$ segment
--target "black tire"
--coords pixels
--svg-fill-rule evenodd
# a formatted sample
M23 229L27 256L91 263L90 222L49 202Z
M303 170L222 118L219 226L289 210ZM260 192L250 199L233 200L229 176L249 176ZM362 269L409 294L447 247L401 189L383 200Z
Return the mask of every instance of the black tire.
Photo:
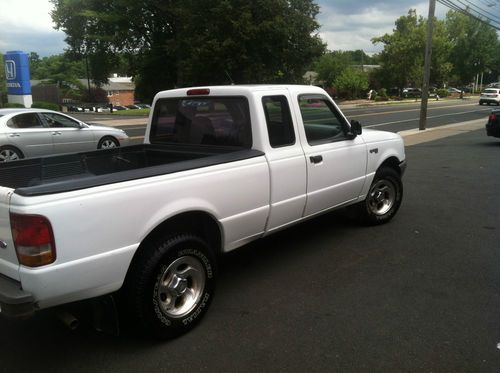
M120 145L117 139L111 136L105 136L99 141L97 149L102 149L115 148L120 146Z
M207 244L199 237L189 234L177 234L155 243L147 244L135 258L124 289L125 305L134 325L138 327L140 332L163 339L168 339L176 337L189 331L200 321L207 310L214 295L216 274L216 261L215 256Z
M17 160L25 158L24 157L23 153L18 149L14 147L10 146L1 146L0 149L0 162L7 162Z
M400 174L393 169L388 167L381 167L376 173L365 200L361 202L357 205L358 215L362 222L369 225L377 225L389 222L396 214L401 204L403 195L403 187Z

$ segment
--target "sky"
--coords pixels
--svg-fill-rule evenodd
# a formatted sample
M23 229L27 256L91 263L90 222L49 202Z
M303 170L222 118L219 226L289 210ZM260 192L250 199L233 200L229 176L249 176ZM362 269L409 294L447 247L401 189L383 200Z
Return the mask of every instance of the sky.
M427 17L429 0L371 0L367 1L345 0L315 0L320 7L320 13L317 18L321 26L319 33L324 42L326 42L329 50L354 50L361 49L370 55L381 51L381 46L371 44L371 38L392 32L396 18L406 14L410 8L417 9L417 14ZM36 52L42 57L63 53L67 45L64 43L65 34L60 31L54 30L50 14L53 5L47 0L0 0L0 54L13 50L21 50L25 52ZM444 6L438 3L436 7L436 15L440 18L444 16L447 10Z

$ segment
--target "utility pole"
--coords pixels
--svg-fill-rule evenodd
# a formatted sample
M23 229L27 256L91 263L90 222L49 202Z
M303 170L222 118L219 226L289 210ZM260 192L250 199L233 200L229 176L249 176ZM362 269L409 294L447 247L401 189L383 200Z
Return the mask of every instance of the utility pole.
M88 99L91 100L91 93L90 78L89 69L88 56L87 51L85 55L86 69L87 80L88 88Z
M425 51L424 74L424 78L422 90L422 95L420 115L419 130L426 130L428 96L429 90L430 70L432 51L432 44L433 24L434 16L435 12L436 0L429 0L429 13L428 17L427 38L426 46Z

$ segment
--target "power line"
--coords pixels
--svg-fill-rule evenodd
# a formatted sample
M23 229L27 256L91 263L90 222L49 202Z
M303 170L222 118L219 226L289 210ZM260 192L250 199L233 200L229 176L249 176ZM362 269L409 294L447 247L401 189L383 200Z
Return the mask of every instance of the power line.
M453 10L458 11L462 13L472 17L500 31L500 21L496 21L500 18L500 0L478 0L483 5L479 5L469 0L436 0L441 4ZM499 10L499 13L493 13L494 9ZM484 9L484 5L491 9L488 10Z

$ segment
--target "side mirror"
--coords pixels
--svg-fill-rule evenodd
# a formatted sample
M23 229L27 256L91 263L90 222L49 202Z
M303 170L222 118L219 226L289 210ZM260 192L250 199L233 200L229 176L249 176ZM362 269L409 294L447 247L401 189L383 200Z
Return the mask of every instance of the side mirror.
M350 129L348 135L350 137L353 139L358 135L361 135L362 133L362 127L359 121L355 120L351 120L350 125Z

